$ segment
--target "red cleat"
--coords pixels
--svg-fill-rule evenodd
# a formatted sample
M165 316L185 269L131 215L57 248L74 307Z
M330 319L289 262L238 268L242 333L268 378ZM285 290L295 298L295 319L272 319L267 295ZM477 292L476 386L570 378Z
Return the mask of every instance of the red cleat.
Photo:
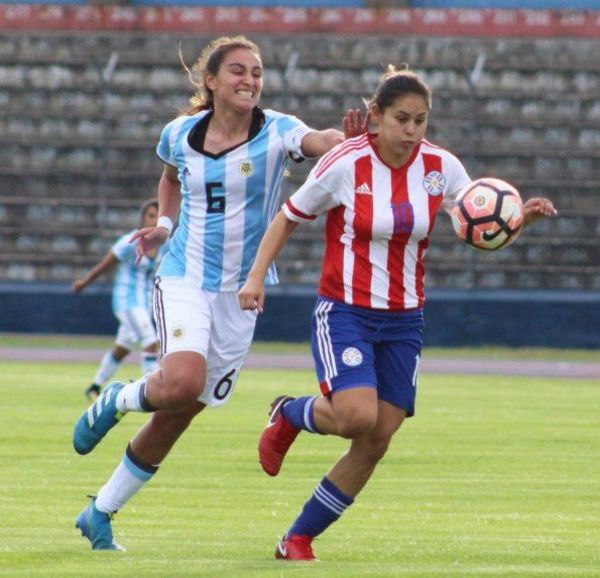
M316 561L317 559L314 555L312 548L312 537L305 535L295 535L287 536L286 534L278 544L275 553L275 558L283 560L302 561Z
M282 415L281 410L284 403L295 398L288 396L280 396L273 401L269 415L269 420L266 427L261 436L258 447L259 457L259 461L264 471L271 476L277 476L280 470L282 463L289 448L301 430L295 427Z

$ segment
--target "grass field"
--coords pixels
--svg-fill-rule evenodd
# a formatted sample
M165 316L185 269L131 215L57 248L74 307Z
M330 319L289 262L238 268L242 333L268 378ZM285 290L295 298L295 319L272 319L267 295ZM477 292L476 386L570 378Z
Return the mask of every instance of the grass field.
M516 348L496 346L486 346L484 347L469 347L455 348L425 347L425 356L430 357L506 359L533 360L543 360L597 363L600 358L600 352L594 349ZM35 334L0 333L0 347L21 347L66 348L104 349L111 348L115 338L108 336L79 336ZM310 343L268 342L255 341L252 345L252 351L256 353L275 354L305 354L310 355Z
M485 577L600 576L600 529L598 415L600 392L599 382L493 377L421 376L417 417L406 423L370 483L342 519L316 541L315 550L322 562L310 565L273 561L273 547L325 471L347 445L340 439L305 434L299 437L278 479L263 475L256 460L256 443L265 421L268 404L277 392L299 393L316 391L311 371L246 370L231 403L219 410L207 410L192 426L152 481L114 520L115 538L128 549L128 553L94 552L74 528L74 518L115 467L127 442L145 418L129 414L91 456L76 456L71 445L72 424L86 405L81 394L96 366L88 364L28 364L0 363L0 576L21 577L191 576L222 577ZM123 368L121 378L135 377L136 366Z

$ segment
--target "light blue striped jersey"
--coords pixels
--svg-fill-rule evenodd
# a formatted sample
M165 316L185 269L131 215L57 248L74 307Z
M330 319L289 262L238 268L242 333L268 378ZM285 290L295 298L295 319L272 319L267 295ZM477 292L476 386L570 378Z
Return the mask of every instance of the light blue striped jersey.
M163 130L156 152L164 162L177 168L180 182L182 199L178 226L172 238L169 251L159 267L158 275L181 277L208 291L237 291L244 282L255 257L258 246L266 228L278 210L280 193L286 165L290 158L301 159L301 139L310 129L297 118L270 110L254 110L255 131L251 129L249 140L218 155L202 152L197 145L197 131L205 131L212 111L202 111L192 116L181 116L170 122ZM273 265L269 271L265 282L270 285L279 282Z
M136 263L135 243L129 243L135 229L120 237L111 248L112 254L117 258L118 262L115 273L112 292L112 306L115 313L131 309L135 307L142 307L151 310L151 299L153 287L154 273L157 265L168 249L168 243L161 246L154 258L144 256L138 266Z

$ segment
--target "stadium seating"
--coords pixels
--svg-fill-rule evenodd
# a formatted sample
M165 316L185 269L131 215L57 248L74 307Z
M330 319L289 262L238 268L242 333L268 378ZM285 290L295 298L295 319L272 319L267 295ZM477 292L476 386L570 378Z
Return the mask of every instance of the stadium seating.
M562 217L529 229L514 246L493 254L476 252L455 240L448 218L440 216L428 258L429 285L440 287L484 287L600 289L600 209L596 200L600 184L600 67L595 40L564 38L494 38L394 36L327 37L294 35L259 37L266 69L263 105L293 113L319 128L339 123L343 109L361 106L362 98L370 95L387 61L407 62L423 74L435 91L429 138L462 157L472 176L495 175L516 183L525 198L544 194L554 199ZM185 106L191 89L177 57L179 41L189 63L208 37L92 31L84 33L28 32L4 33L0 39L0 218L3 251L0 255L0 277L9 280L68 281L95 262L118 234L136 226L138 204L155 193L160 167L153 150L163 125ZM321 255L322 220L314 224L303 228L280 259L281 278L287 283L315 284ZM479 53L485 54L486 62L475 88L467 80ZM102 82L102 70L113 51L120 59L109 82ZM288 192L302 180L311 163L293 167ZM290 55L297 55L297 65L289 68Z
M511 9L542 9L546 10L553 9L586 10L596 10L600 9L600 4L599 0L572 0L568 3L563 0L411 0L411 6L421 8L476 8Z
M170 5L177 6L202 6L239 7L243 6L252 7L267 7L280 6L303 7L323 7L327 8L338 7L361 7L366 4L361 0L241 0L173 0L169 1L161 0L90 0L89 4L103 5L160 6ZM70 5L87 4L86 0L3 0L7 4L39 4Z

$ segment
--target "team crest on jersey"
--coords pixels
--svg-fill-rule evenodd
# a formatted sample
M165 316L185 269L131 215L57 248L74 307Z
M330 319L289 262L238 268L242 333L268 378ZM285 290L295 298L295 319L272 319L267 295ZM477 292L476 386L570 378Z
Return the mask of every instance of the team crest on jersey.
M179 327L178 327L174 329L173 328L172 337L176 339L183 337L184 333L184 332L183 328Z
M247 177L245 178L252 176L253 172L253 165L251 161L249 160L245 160L240 163L239 167L240 175L243 177Z
M438 171L433 170L427 173L424 178L423 182L423 186L430 196L437 196L441 194L445 187L446 183L446 179L444 175Z
M362 353L357 348L353 347L348 347L343 351L342 356L342 361L348 366L354 367L359 365L362 363L363 359Z

